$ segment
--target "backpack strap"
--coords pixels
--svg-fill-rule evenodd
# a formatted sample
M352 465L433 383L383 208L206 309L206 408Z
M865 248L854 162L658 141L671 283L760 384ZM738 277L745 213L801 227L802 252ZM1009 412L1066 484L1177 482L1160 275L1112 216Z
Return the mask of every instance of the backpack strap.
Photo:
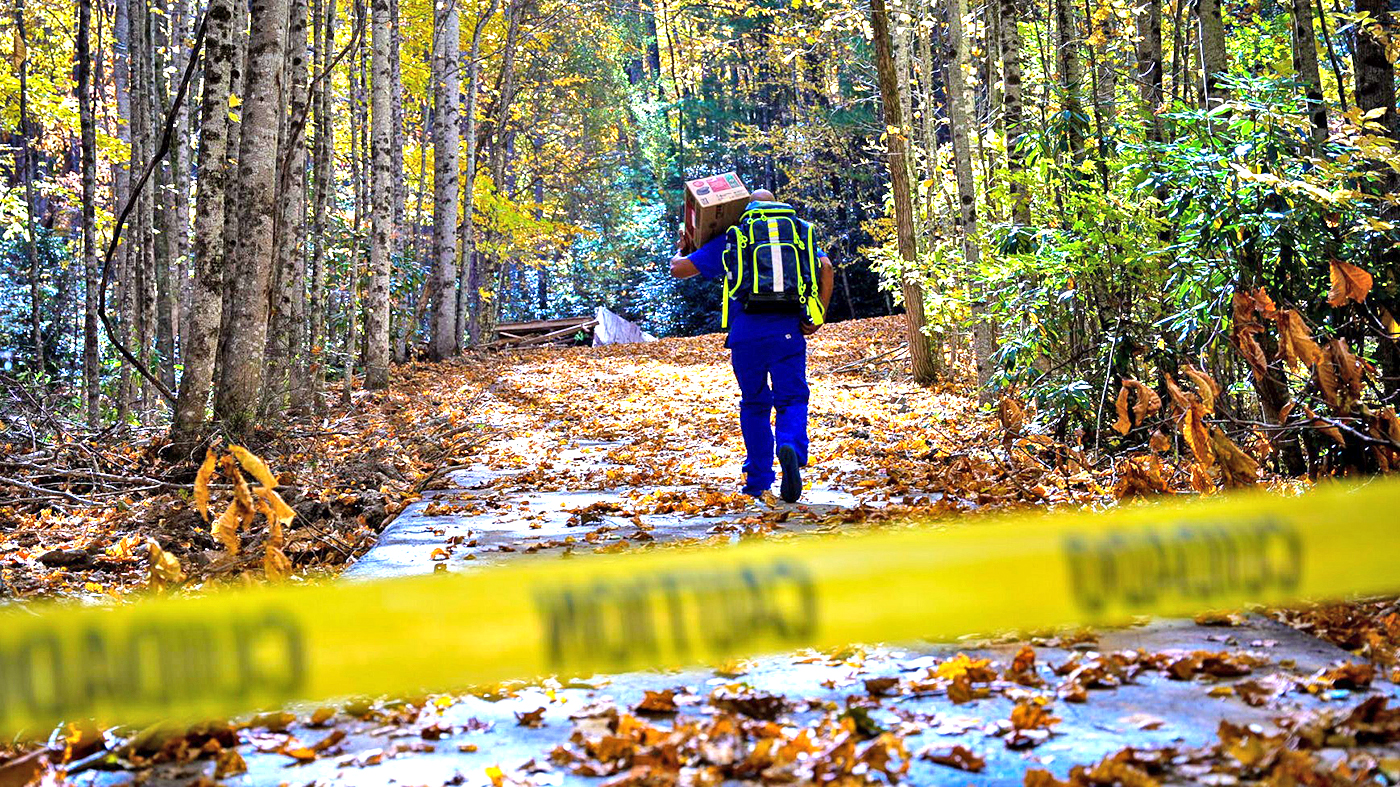
M805 243L811 277L811 282L805 297L808 316L813 325L819 326L824 324L824 309L821 303L820 292L820 282L817 271L816 250L814 239L814 228L812 224L804 222L806 231L806 239Z
M721 327L727 329L729 325L729 303L743 281L744 266L743 262L744 236L737 224L726 231L726 244L722 256L722 263L725 270L725 276L721 283L722 290ZM731 249L733 254L731 266Z

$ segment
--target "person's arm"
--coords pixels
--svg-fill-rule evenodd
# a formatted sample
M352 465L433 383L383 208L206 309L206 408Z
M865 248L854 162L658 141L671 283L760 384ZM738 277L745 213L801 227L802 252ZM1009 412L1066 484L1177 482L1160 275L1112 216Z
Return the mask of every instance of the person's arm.
M686 279L699 275L699 271L695 264L686 256L677 253L672 259L670 265L670 272L673 277L679 279Z
M819 257L821 265L819 277L819 296L823 315L827 314L834 287L834 267L828 257L824 254ZM820 325L804 321L801 327L804 335L812 335L820 329Z

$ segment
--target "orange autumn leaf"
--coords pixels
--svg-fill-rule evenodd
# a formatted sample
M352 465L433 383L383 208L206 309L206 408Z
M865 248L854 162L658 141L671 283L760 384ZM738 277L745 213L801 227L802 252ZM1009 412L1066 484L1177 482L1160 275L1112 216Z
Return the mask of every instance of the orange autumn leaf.
M1330 289L1327 303L1334 307L1340 307L1349 301L1363 303L1372 287L1373 281L1372 275L1360 267L1336 259L1330 261Z
M149 584L152 589L159 591L184 581L185 575L177 558L164 550L152 539L147 542L149 562Z

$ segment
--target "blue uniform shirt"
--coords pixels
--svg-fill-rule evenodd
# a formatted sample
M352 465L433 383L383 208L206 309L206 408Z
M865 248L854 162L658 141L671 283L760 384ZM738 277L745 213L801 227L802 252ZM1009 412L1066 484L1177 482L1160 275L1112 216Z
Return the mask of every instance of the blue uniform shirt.
M737 344L774 340L788 335L799 334L803 319L802 315L764 314L750 314L745 312L737 299L731 299L729 307L730 325L726 346L732 347ZM696 266L701 277L707 280L722 279L725 274L722 258L727 238L723 234L712 239L686 257ZM818 247L817 258L821 259L826 254Z

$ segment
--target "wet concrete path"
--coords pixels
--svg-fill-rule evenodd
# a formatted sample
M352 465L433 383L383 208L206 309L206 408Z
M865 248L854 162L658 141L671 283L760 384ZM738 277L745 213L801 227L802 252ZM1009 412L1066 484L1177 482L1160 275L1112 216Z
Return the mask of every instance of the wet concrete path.
M315 763L295 764L278 754L251 754L248 773L230 784L311 783L367 785L490 784L487 768L499 767L512 778L535 784L599 784L549 764L549 751L569 740L572 714L599 702L632 708L651 690L674 689L679 697L703 697L719 687L738 685L791 700L790 718L799 724L826 709L860 700L880 727L907 731L909 751L963 744L986 760L986 769L975 774L916 759L907 775L909 784L1018 784L1027 768L1042 767L1063 776L1072 765L1092 762L1125 746L1203 745L1213 739L1220 720L1267 725L1286 710L1359 703L1363 694L1341 691L1311 693L1299 688L1309 675L1349 658L1346 652L1263 617L1251 616L1227 627L1168 620L1099 634L1096 639L1053 638L1033 640L1046 688L1035 693L1004 685L985 698L955 705L945 693L870 696L865 681L871 678L912 678L961 653L990 660L999 670L1008 665L1023 642L855 646L840 653L803 652L750 660L739 666L671 672L645 671L440 699L441 708L406 726L337 717L348 736ZM527 553L599 550L645 532L647 543L702 538L736 538L771 506L756 504L719 514L633 513L653 501L714 492L709 483L651 490L623 487L588 490L536 491L515 472L479 467L454 472L448 484L407 509L383 534L378 545L344 575L351 581L444 570L474 572ZM1027 751L1013 750L996 734L1019 696L1050 694L1060 680L1051 669L1074 659L1090 661L1108 652L1247 652L1257 664L1246 677L1175 680L1148 669L1118 688L1090 691L1087 703L1053 701L1053 712L1062 719L1047 742ZM794 533L817 528L857 498L818 483L779 529ZM1249 705L1229 687L1242 682L1295 687L1265 708ZM615 442L567 446L557 462L601 466ZM291 731L304 743L313 743L330 732L294 726ZM522 726L519 719L542 709L540 726Z

